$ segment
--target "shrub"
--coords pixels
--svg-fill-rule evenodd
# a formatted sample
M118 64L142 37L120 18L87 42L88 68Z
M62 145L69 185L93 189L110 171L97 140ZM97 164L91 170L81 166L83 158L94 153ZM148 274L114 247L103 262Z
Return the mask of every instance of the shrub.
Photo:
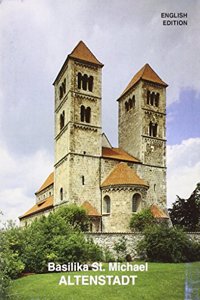
M144 231L145 228L149 226L151 226L156 223L156 221L151 212L150 208L146 209L145 209L138 213L133 215L131 218L130 222L130 226L131 230L136 231Z
M146 256L147 260L157 262L182 262L199 260L200 256L200 245L191 241L186 234L182 230L171 227L172 228L162 225L158 226L154 226L144 231L144 238L138 245L138 254Z

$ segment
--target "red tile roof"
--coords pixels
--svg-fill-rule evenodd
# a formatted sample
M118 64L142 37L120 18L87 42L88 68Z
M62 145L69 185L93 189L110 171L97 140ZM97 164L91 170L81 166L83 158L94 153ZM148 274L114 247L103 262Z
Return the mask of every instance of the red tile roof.
M99 66L103 67L103 64L99 61L97 59L87 46L85 44L83 41L80 41L78 44L69 55L70 58L73 58L78 59L83 61L88 62L99 65Z
M98 212L96 208L91 205L88 201L85 201L82 205L83 208L85 209L88 216L101 216Z
M141 69L137 72L129 83L128 85L121 95L120 98L141 79L152 82L157 83L166 87L168 86L157 74L150 66L149 64L145 64L142 69Z
M150 208L151 212L155 218L169 219L169 218L166 213L157 206L158 205L153 204Z
M52 172L47 178L39 189L35 194L39 193L40 192L54 183L54 172Z
M21 219L22 219L38 213L49 209L53 207L53 196L51 196L36 204L24 214L23 215L18 218Z
M115 166L111 172L103 182L101 186L102 187L112 186L123 185L139 185L143 186L148 187L148 184L136 174L134 170L129 167L126 163L121 162Z
M109 148L103 147L102 150L102 157L107 158L109 158L119 160L134 162L139 163L141 162L136 158L130 155L126 152L123 150L119 148Z

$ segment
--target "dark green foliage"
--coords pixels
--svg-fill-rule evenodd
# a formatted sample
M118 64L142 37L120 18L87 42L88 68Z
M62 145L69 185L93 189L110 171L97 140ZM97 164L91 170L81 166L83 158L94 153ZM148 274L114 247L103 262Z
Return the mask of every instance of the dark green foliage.
M89 220L85 210L82 208L72 204L73 205L64 206L58 209L55 213L57 215L62 217L66 222L70 224L75 228L79 229L82 231L87 231L88 229L89 224Z
M186 233L181 230L172 227L170 228L164 225L154 226L144 231L144 239L139 243L138 248L138 253L141 255L146 256L147 260L151 261L160 262L181 262L196 261L200 260L200 244L195 243L189 239Z
M173 224L173 225L177 226L177 225L187 231L200 231L200 183L198 183L196 188L188 199L182 199L178 196L177 195L177 200L173 205L172 209L169 209L169 212L171 220Z
M24 229L24 233L26 237L26 243L22 253L21 252L22 259L26 267L25 271L39 273L46 272L47 268L48 262L53 262L61 264L74 261L81 262L86 262L92 260L100 260L102 257L102 252L99 247L90 241L86 240L82 230L87 228L88 220L85 211L78 207L73 205L60 208L55 212L50 214L46 217L43 217L38 220L33 222L30 226Z
M140 212L136 214L133 214L130 221L130 226L131 230L136 231L144 231L145 228L150 226L156 223L156 221L151 212L150 208L146 209L144 209Z

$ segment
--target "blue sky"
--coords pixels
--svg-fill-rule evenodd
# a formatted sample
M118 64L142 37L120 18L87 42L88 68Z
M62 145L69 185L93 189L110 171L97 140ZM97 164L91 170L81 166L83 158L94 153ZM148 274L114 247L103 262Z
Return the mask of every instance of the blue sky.
M169 84L167 91L167 127L168 205L175 201L177 194L183 197L188 197L200 179L200 73L200 41L199 37L200 25L200 1L196 0L169 1L157 0L142 1L130 0L81 0L2 0L0 4L0 156L0 204L6 218L15 218L23 213L34 204L34 193L52 170L53 166L54 94L52 83L65 59L79 41L83 40L97 57L104 64L102 81L103 109L102 117L103 129L113 145L117 146L117 116L118 110L116 100L134 75L145 63L149 63L162 79ZM180 27L176 26L170 27L163 26L160 14L164 12L181 12L188 12L188 26Z

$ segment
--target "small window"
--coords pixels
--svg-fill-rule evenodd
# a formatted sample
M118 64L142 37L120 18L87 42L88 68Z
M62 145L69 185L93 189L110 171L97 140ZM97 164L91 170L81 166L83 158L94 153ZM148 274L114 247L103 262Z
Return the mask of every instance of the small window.
M82 178L82 185L85 185L85 177L84 176L80 177Z
M141 195L137 193L133 195L132 200L132 212L137 212L141 201Z
M149 136L156 137L157 137L157 129L158 125L155 123L150 122L149 125Z
M88 80L88 89L91 93L93 90L93 76L90 76Z
M150 91L148 89L147 94L147 104L151 103L150 102Z
M60 188L60 199L62 202L63 198L63 188Z
M108 215L111 211L111 204L110 197L109 196L105 196L103 200L103 211L104 213L108 213Z
M85 119L86 123L90 123L91 113L91 108L89 107L88 106L85 112Z

